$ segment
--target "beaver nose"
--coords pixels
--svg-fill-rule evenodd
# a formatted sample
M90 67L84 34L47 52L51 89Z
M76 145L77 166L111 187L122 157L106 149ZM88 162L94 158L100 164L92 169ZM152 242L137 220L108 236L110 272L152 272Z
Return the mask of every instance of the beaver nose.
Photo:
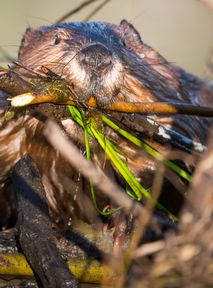
M97 44L92 44L82 49L81 52L80 60L82 64L89 66L90 68L97 69L102 69L106 68L110 66L112 62L112 52L104 46L101 44L99 44L95 43Z

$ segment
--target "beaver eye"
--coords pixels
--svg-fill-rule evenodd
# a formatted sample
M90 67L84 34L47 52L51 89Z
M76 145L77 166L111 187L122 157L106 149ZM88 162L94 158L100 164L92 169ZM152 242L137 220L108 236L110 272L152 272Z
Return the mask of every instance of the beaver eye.
M55 35L54 45L55 43L55 45L59 44L61 40L58 35Z

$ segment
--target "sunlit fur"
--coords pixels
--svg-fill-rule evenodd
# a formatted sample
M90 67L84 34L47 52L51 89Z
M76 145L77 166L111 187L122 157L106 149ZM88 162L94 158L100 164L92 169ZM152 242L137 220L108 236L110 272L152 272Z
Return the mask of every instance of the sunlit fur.
M92 96L96 99L99 106L103 107L116 100L124 100L132 102L144 101L151 102L156 100L161 101L193 103L199 104L202 100L203 105L210 102L213 106L210 87L202 91L202 97L200 97L201 82L195 77L176 67L168 62L157 52L147 45L143 43L139 34L131 24L123 20L119 26L102 22L92 22L88 23L78 22L53 25L54 26L46 26L36 29L29 28L23 38L19 54L19 61L23 64L36 70L40 70L42 65L47 67L67 81L71 86L75 97L82 101L86 101ZM86 71L80 63L78 56L82 49L89 45L94 43L98 43L109 49L112 53L112 68L104 73L96 70L96 77L92 77L91 71ZM157 118L159 122L170 127L174 125L178 131L182 131L189 136L205 142L206 136L205 132L211 121L195 117L181 116L175 117Z

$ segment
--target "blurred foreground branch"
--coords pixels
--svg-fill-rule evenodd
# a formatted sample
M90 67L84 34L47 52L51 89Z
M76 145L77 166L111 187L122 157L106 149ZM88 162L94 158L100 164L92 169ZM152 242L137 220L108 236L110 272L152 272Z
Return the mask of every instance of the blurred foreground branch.
M134 207L135 212L140 214L143 213L143 208L139 203L135 202L128 197L121 189L117 184L113 183L111 179L107 177L104 173L97 169L93 163L85 159L85 158L81 153L80 155L79 149L74 146L64 135L62 131L57 124L50 120L48 120L46 126L44 133L51 145L57 149L61 154L63 156L69 161L71 165L82 173L87 179L91 179L95 186L96 186L103 192L119 205L120 205L128 210L132 209Z
M130 285L127 287L142 287L151 288L156 287L160 288L171 287L179 287L183 288L194 287L198 288L209 287L213 287L213 267L212 263L213 247L212 243L213 237L213 149L213 130L209 138L208 149L205 153L203 158L198 166L193 179L192 184L189 190L189 196L184 207L180 221L180 227L178 235L172 234L167 235L165 240L137 249L134 257L142 259L134 264L133 263ZM149 252L149 248L154 254L154 262L149 262L143 257ZM145 270L139 269L143 262Z

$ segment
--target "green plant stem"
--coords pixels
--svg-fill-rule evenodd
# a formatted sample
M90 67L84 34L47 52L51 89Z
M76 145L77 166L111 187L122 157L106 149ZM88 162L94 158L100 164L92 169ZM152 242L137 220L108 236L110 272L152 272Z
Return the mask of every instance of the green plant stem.
M92 180L90 180L90 189L93 203L95 208L98 213L104 216L108 216L121 209L121 207L116 208L108 210L109 211L102 211L98 208L95 191L95 188ZM82 120L84 132L85 144L86 152L86 156L89 161L91 161L91 153L89 141L89 133L88 129L89 127L86 122L86 125L85 122L85 118L83 110L82 113L81 118ZM78 116L80 116L79 114Z
M85 138L86 151L88 160L92 160L91 159L88 136L90 135L96 139L116 168L126 181L132 190L135 195L128 193L134 200L141 201L143 195L147 199L152 200L152 198L148 190L147 190L140 184L132 173L118 155L120 150L108 139L99 131L94 121L89 122L85 125L81 114L75 106L69 106L68 107L71 114L75 121L86 131ZM119 132L125 132L129 134L127 139L131 141L129 138L133 137L135 142L140 141L140 140L120 128L116 124L108 122L111 121L103 115L103 120L106 124L109 123L113 128L115 125L115 131ZM95 196L93 183L90 182L91 191L94 205L98 212L105 213L101 211L97 208L96 198ZM156 207L167 213L170 213L166 208L156 201L155 202ZM139 147L145 148L145 146L149 147L146 143L140 142L144 145ZM176 220L178 219L172 214L173 219Z
M105 116L102 116L103 122L105 123L114 130L127 139L133 143L137 146L142 148L155 158L160 161L161 161L169 168L175 172L180 176L189 182L191 182L191 176L185 171L179 167L174 163L173 162L168 160L162 155L157 151L154 149L149 145L140 140L128 132L116 125L115 123Z

